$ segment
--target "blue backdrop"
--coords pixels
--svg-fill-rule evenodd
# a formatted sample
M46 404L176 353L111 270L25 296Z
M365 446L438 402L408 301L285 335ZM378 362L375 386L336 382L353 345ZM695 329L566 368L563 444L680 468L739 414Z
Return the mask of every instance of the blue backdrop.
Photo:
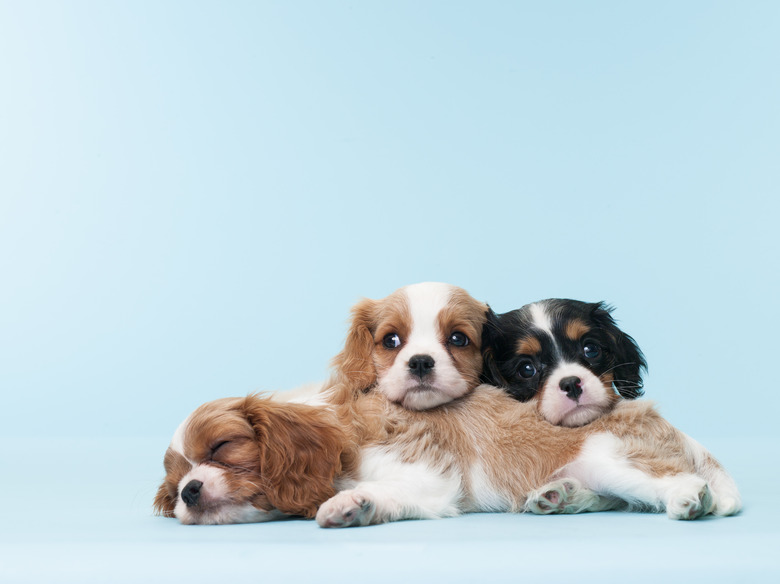
M7 575L15 581L45 579L48 567L24 560L45 550L74 581L106 578L99 562L78 559L98 552L110 566L112 532L134 533L139 559L158 541L158 553L203 554L179 548L197 532L210 546L215 533L237 535L239 546L219 548L231 559L245 543L289 528L326 556L337 540L306 522L199 531L148 516L166 444L181 419L202 401L323 379L344 338L349 307L361 296L382 297L402 285L427 280L454 282L502 312L548 296L609 301L621 326L636 338L651 364L645 392L677 426L708 445L735 473L749 508L740 518L703 523L696 529L743 533L742 545L761 574L780 572L776 558L760 552L778 545L777 508L769 483L779 481L775 421L780 403L774 369L777 362L780 145L780 5L774 2L147 2L46 2L0 1L0 377L3 480L17 503L0 536L12 548ZM398 550L393 530L471 531L471 518L420 526L420 522L382 528L389 539L360 550L363 560ZM528 517L483 517L486 533L532 525ZM614 514L554 519L584 529L630 518ZM630 516L639 536L648 524L670 529L662 517ZM539 519L541 542L555 542L561 533ZM603 577L602 564L586 558L578 566ZM498 562L491 577L512 577L511 566ZM294 542L274 555L296 557ZM145 573L164 573L159 557ZM696 566L682 555L669 565Z

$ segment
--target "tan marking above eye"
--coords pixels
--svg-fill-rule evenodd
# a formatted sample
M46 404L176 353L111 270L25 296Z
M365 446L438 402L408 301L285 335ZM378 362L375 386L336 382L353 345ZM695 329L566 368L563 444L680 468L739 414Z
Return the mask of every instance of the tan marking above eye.
M580 339L591 330L586 323L579 319L573 319L566 324L564 332L569 339L575 341Z
M516 352L520 355L535 355L541 353L542 347L539 339L533 336L530 336L519 339L516 346Z

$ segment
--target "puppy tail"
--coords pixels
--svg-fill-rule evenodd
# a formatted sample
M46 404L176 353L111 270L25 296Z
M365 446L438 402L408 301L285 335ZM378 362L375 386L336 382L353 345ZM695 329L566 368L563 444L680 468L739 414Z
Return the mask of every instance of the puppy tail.
M705 479L709 484L714 500L713 515L728 516L737 514L742 508L741 498L736 483L722 466L702 445L692 438L683 433L687 453L694 466L696 474Z

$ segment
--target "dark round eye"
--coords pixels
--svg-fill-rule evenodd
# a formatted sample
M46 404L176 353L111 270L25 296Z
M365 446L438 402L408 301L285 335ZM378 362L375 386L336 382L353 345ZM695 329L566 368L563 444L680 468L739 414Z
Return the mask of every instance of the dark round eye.
M448 340L449 343L455 346L459 347L463 347L469 345L469 341L468 337L464 334L456 331L451 334Z
M537 372L535 365L530 361L525 361L521 362L518 371L518 375L523 378L529 379L535 376Z
M583 349L584 356L588 359L594 359L598 358L601 354L601 349L599 345L592 341L589 341L584 344Z
M398 334L394 333L386 334L383 340L383 346L389 349L393 349L398 348L401 344L401 340Z

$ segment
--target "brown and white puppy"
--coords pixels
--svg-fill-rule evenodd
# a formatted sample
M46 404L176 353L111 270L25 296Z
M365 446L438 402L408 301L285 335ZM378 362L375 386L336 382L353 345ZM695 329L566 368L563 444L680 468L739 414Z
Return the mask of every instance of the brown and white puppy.
M647 368L645 358L633 338L620 329L611 315L612 309L603 303L588 303L567 299L546 299L500 315L489 312L483 335L484 381L502 388L519 401L535 400L540 414L552 424L567 426L580 426L591 422L612 409L621 398L634 399L642 394L642 370Z
M244 398L226 398L207 403L196 409L178 428L164 458L165 478L158 490L154 503L155 513L168 517L175 517L185 524L217 524L267 521L289 515L313 517L319 505L336 493L339 477L348 476L356 465L356 446L331 409L294 403L280 404L252 394Z
M427 410L461 397L478 385L482 366L481 346L482 328L486 318L487 305L472 298L465 290L448 284L428 282L406 286L380 300L363 299L352 310L352 323L344 351L334 359L337 376L328 384L353 392L375 389L392 402L412 410Z

